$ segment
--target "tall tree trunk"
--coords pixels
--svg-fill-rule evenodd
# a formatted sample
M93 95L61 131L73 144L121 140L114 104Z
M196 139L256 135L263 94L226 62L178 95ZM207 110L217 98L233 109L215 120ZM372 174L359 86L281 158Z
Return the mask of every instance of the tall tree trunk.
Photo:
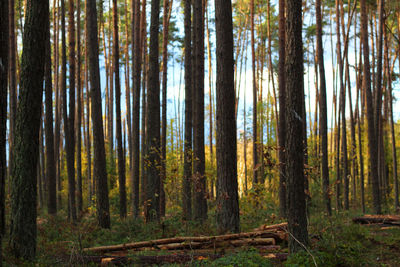
M37 166L37 157L31 157L39 154L39 134L42 100L45 57L46 30L47 20L49 20L49 4L48 0L36 1L28 0L26 8L23 42L23 50L21 60L21 70L19 102L16 115L16 121L14 151L13 176L11 179L11 218L10 245L12 254L16 257L23 258L27 260L34 260L36 252L36 238L37 234L36 225L37 210L36 212L37 198L36 176ZM7 49L7 45L2 43L2 47Z
M8 45L9 51L9 87L10 95L9 93L10 105L9 133L9 163L13 163L13 155L14 133L16 119L17 99L17 88L16 65L16 52L17 44L16 46L15 21L15 0L9 0L8 6L9 10L9 17L8 21L9 25L9 41ZM9 164L9 177L13 176L12 175L12 164ZM6 8L7 6L3 7ZM6 9L3 10L6 11Z
M207 219L206 181L205 172L205 160L204 137L204 13L202 1L195 1L193 5L193 29L194 37L193 41L194 71L194 99L193 138L193 151L194 195L194 219L201 221Z
M259 182L258 179L258 150L257 127L257 88L256 73L255 44L254 21L254 0L251 0L250 3L251 19L251 36L252 70L252 75L253 97L253 186Z
M47 207L48 213L53 215L57 213L56 176L55 162L54 153L54 144L53 121L53 90L52 86L51 61L51 55L50 32L50 20L48 20L46 27L46 47L45 70L45 126L46 148L46 172L48 197L47 200Z
M383 171L385 163L384 160L384 151L382 131L383 124L382 121L382 81L383 43L383 33L385 21L384 16L384 0L379 0L378 9L379 22L378 26L377 47L376 70L374 94L375 97L374 102L375 100L374 107L375 107L374 114L375 136L377 138L378 158L378 172L380 192L380 196L383 198L385 197L384 186L384 182Z
M235 107L234 69L233 48L232 6L231 1L223 0L215 0L216 39L217 43L217 85L216 89L217 93L217 175L218 182L217 193L217 225L220 232L239 232L239 212L238 189L237 177L236 132Z
M113 35L113 64L115 79L115 89L116 111L116 133L117 143L118 165L119 196L119 212L121 218L125 218L127 213L126 194L126 189L125 164L125 160L123 148L121 117L121 89L120 84L119 61L119 38L118 15L118 7L117 0L113 0L113 28L114 26Z
M77 171L77 208L79 213L82 213L83 200L82 193L83 195L82 188L82 162L81 149L82 137L81 139L82 134L81 130L82 112L82 100L81 98L82 94L81 71L81 44L80 40L81 34L81 29L80 25L81 19L80 20L81 10L81 1L77 0L77 42L76 47L77 51L76 64L77 69L76 72L76 76L77 84L76 82L77 90L77 96L76 100L77 104L76 117L76 143L77 157L76 161Z
M304 95L303 90L304 83L303 70L303 53L302 30L302 2L294 0L287 0L286 37L286 47L285 70L287 75L286 86L287 101L286 110L286 166L288 197L288 215L289 231L291 235L289 238L289 252L294 253L303 249L302 244L308 246L308 233L307 228L306 205L304 166L303 125L303 99Z
M393 168L393 172L394 194L394 205L396 210L400 209L399 208L399 189L398 185L397 166L397 159L396 142L394 126L393 111L393 100L391 71L389 69L389 65L386 71L386 72L388 76L388 90L389 98L390 118L391 134L392 148Z
M321 160L322 188L323 196L326 212L331 216L331 205L329 187L329 177L328 154L328 147L327 124L327 110L326 87L325 71L324 62L324 54L322 38L322 23L321 4L321 0L316 0L316 16L317 36L316 34L317 42L317 55L319 70L319 88L320 94L319 99L320 113L319 117L320 117L319 123L321 140L321 152L322 156Z
M279 125L278 130L279 138L278 136L279 148L279 181L279 208L281 217L286 217L287 212L286 191L286 179L285 168L286 170L285 161L285 149L286 123L285 119L286 117L285 113L286 107L286 95L285 88L286 90L285 75L286 77L285 70L285 0L279 0L279 68L278 72L279 94Z
M166 180L166 147L167 125L167 80L168 58L168 48L169 20L172 8L173 0L164 0L163 7L163 34L162 67L163 71L162 78L162 119L161 142L161 162L160 201L160 216L165 217L165 208L166 204L165 195L164 184Z
M145 216L147 221L158 221L160 217L160 201L159 197L160 181L160 166L161 162L160 155L160 95L159 68L159 42L158 38L159 26L159 22L160 0L153 0L151 3L151 14L150 37L149 70L148 81L147 106L148 110L147 123L146 155L148 162L146 172L147 176L146 187Z
M341 42L341 35L340 20L341 14L340 9L340 5L339 1L343 0L336 0L336 22L337 44L337 60L339 68L339 75L340 97L339 103L341 115L341 122L339 119L339 123L342 123L341 127L342 133L342 137L341 142L342 140L341 159L341 165L343 166L344 194L344 207L347 211L349 208L349 186L348 175L347 152L347 147L346 124L345 109L346 105L345 96L345 89L343 80L344 70L342 59Z
M133 83L132 88L133 92L132 129L132 150L133 148L132 171L131 176L133 189L132 187L133 213L134 217L138 217L139 213L139 174L140 167L139 163L140 159L140 149L139 151L140 141L139 137L140 133L140 98L141 66L141 55L140 20L141 16L140 11L140 0L136 0L132 2L132 10L134 11L134 15L132 17L132 27L133 45L132 43L133 55L132 59L133 61ZM142 13L144 16L146 15Z
M363 82L363 87L365 88L366 98L367 117L368 123L368 142L370 167L372 184L372 188L373 208L375 213L380 214L381 212L381 206L379 184L378 166L377 165L378 161L377 148L377 142L375 131L373 108L372 102L371 83L371 79L369 59L368 29L368 25L366 7L366 0L360 0L361 8L361 38L363 46L364 65Z
M60 147L60 138L61 116L61 110L60 93L62 85L62 76L60 80L59 65L59 44L60 12L59 1L55 0L55 6L57 10L55 14L54 21L55 26L54 44L58 44L54 46L54 73L55 103L55 108L54 143L54 153L56 172L57 200L57 206L60 210L62 204L61 193L61 179L60 172L61 174Z
M2 239L5 232L5 183L7 170L6 153L6 143L7 121L7 98L8 74L12 75L9 71L10 64L8 64L9 56L9 31L13 32L14 28L9 28L9 20L12 16L8 17L9 10L9 0L0 1L0 58L1 62L0 71L0 262L2 262Z
M88 36L89 64L91 90L91 94L92 108L91 113L93 128L94 156L94 166L93 175L96 180L96 195L98 224L103 228L110 228L110 219L109 204L107 180L106 162L102 116L101 103L100 78L99 63L98 56L99 58L97 19L96 1L94 0L86 0L86 16L87 20Z
M141 160L140 164L141 172L141 178L140 184L141 182L140 199L140 204L142 207L146 197L146 171L145 164L146 142L146 135L147 129L146 125L147 115L147 102L146 97L148 69L148 52L147 45L146 16L141 16L141 43L143 48L142 55L143 66L142 85L143 90L142 91L142 107L141 130ZM146 14L146 0L142 1L142 14Z
M192 62L191 17L191 0L185 0L184 5L184 25L185 35L184 39L185 51L184 49L185 79L185 130L184 137L185 141L184 146L184 166L183 185L182 194L183 216L183 220L190 220L192 213L191 197L192 163L192 91Z
M126 41L125 46L125 91L126 113L127 135L128 140L129 160L129 177L132 173L132 161L133 157L132 152L132 129L131 122L132 124L131 111L131 95L130 80L129 47L130 42L129 37L129 20L128 5L127 0L125 0L125 37Z
M69 0L68 40L69 58L69 89L68 110L67 107L67 92L66 83L63 92L63 110L64 126L67 160L68 184L69 212L70 210L69 217L74 223L77 220L75 194L75 169L74 165L75 161L75 134L74 127L75 105L75 41L74 10L74 0ZM66 57L64 47L63 48L63 57ZM62 0L62 9L63 7L64 0ZM66 76L64 76L64 81L66 80Z

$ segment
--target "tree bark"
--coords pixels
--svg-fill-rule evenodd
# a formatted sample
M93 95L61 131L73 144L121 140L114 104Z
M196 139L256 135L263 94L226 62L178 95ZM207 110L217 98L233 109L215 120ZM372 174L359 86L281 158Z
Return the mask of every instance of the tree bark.
M279 150L279 203L280 217L286 217L287 213L286 188L285 159L285 146L286 124L285 119L286 99L285 68L285 0L279 0L279 64L278 68L279 98L279 125L278 130L279 138L278 136L279 147L278 152Z
M194 1L193 8L193 29L194 37L193 41L194 71L194 99L193 138L193 163L194 199L194 220L203 221L207 219L206 181L205 170L205 160L204 137L204 13L202 1Z
M374 116L373 111L371 87L371 80L369 55L368 30L368 21L366 9L366 0L360 0L361 10L361 38L363 46L364 67L363 70L363 87L365 88L366 98L367 117L368 123L368 142L370 167L372 184L372 188L373 208L375 213L380 214L381 212L381 206L379 185L377 145L377 141L375 131Z
M0 1L0 262L2 262L2 240L5 233L5 183L7 171L6 152L6 143L7 121L7 100L8 74L13 75L9 71L9 38L9 31L13 31L15 29L9 27L9 0Z
M190 220L192 216L191 194L192 168L192 90L192 61L191 18L191 0L185 0L184 5L184 27L185 33L184 42L185 48L184 52L185 76L185 130L184 137L185 141L184 146L184 166L183 185L182 194L183 216L183 220Z
M326 83L324 61L324 54L322 38L322 23L321 4L321 0L316 0L316 16L317 36L316 34L317 42L317 54L319 70L319 88L320 94L319 99L320 113L319 128L321 139L321 152L322 156L321 161L322 186L322 190L325 207L327 213L331 216L331 205L329 187L329 177L328 154L328 147L327 124L327 110L326 87Z
M23 50L21 60L21 70L19 102L16 117L16 122L14 152L13 174L11 188L11 220L10 243L12 254L16 257L23 258L27 260L34 260L36 251L36 238L37 234L36 225L36 219L37 189L36 185L37 157L32 157L32 155L38 155L39 141L39 134L42 99L45 58L46 22L49 18L49 3L47 0L37 1L28 0L27 2L23 40Z
M146 221L158 221L160 217L160 200L159 196L160 182L160 166L161 162L160 153L160 92L159 69L159 39L158 41L159 26L160 0L153 0L151 3L151 14L150 37L149 69L148 80L147 106L148 110L147 123L147 134L146 145L147 143L146 153L147 167L146 172L147 176L146 187L145 213Z
M302 30L302 2L294 0L287 0L286 37L286 46L285 69L287 75L286 86L287 101L286 110L286 166L288 197L288 224L289 232L292 234L289 239L289 251L292 253L302 250L304 246L308 246L308 233L307 228L306 205L304 168L303 122L304 118L303 111L303 99L304 95L303 90L304 83L303 70L303 53Z
M166 204L165 195L164 185L166 178L166 148L167 126L167 82L168 58L169 20L172 8L173 0L164 0L163 7L163 34L162 63L162 113L162 118L161 141L161 160L160 195L160 216L163 217L165 216L165 208Z
M250 0L251 22L251 36L252 70L252 75L253 97L253 186L259 182L258 175L258 155L257 122L257 91L256 70L255 47L255 43L254 22L254 0Z
M97 21L96 2L95 0L87 0L86 4L88 35L89 65L91 93L91 114L93 126L94 158L93 175L96 180L96 197L97 217L99 226L103 228L110 228L110 219L109 204L107 180L106 163L106 159L104 143L104 138L102 117L101 102L100 79L99 62L98 58L99 54Z
M231 1L223 0L215 0L216 39L217 77L216 81L217 101L217 177L218 181L217 194L217 226L220 232L239 232L240 223L239 218L238 183L237 180L236 130L235 107L236 95L235 97L234 76L233 42L232 5Z
M125 164L125 160L123 148L122 132L121 117L121 87L120 83L119 62L119 38L118 15L118 7L117 0L113 0L113 24L114 28L113 33L113 64L115 79L115 90L116 112L116 133L117 143L118 165L119 196L119 212L121 218L125 218L127 213L126 194L126 189Z
M77 93L76 100L77 104L76 115L76 147L77 153L76 157L77 175L77 209L80 214L83 210L82 183L82 155L81 151L82 143L82 132L81 128L82 120L82 96L81 69L81 40L80 42L81 34L81 29L80 25L81 19L81 4L80 0L77 0L76 4L77 8L77 20L76 24L77 30L76 51L77 49L76 64L76 81Z
M47 207L48 213L53 215L57 213L56 176L55 162L54 153L54 144L53 121L53 90L52 86L51 61L51 55L50 32L50 20L48 20L46 26L46 48L45 71L45 127L46 149L46 172L48 197L47 200Z
M132 147L133 151L132 170L131 176L133 189L132 190L133 196L132 195L133 203L133 214L136 218L139 214L139 173L140 167L139 163L140 157L140 152L139 148L140 144L139 138L140 132L140 104L141 62L141 55L140 20L141 16L140 9L140 0L136 0L132 2L132 10L134 11L134 15L132 17L132 29L133 43L132 47L133 51L132 63L133 67L133 83L132 87L133 93L132 128Z

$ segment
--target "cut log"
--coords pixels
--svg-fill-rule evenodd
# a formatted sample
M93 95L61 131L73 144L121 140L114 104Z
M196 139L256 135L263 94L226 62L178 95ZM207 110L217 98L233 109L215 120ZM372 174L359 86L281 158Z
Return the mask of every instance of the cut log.
M189 244L190 242L195 243L220 242L224 241L251 238L271 238L276 240L274 244L277 242L282 242L283 240L287 240L287 234L283 232L260 231L251 232L243 233L214 236L188 237L176 237L156 240L146 241L115 245L89 248L86 248L82 251L87 252L103 253L115 251L147 248L151 248L153 247L161 249L164 246L168 244L186 243Z
M263 225L253 230L258 231L264 231L268 230L273 232L274 231L282 231L286 232L288 228L288 223L287 222L281 223L273 225Z
M175 243L167 244L159 246L162 250L181 250L188 249L190 250L202 248L217 248L249 246L256 246L275 245L275 238L245 238L247 239L229 240L223 240L215 239L211 241L203 242L191 242L193 241L179 243Z
M396 215L364 215L366 216L358 217L352 219L354 223L365 224L382 224L387 225L400 226L400 216Z

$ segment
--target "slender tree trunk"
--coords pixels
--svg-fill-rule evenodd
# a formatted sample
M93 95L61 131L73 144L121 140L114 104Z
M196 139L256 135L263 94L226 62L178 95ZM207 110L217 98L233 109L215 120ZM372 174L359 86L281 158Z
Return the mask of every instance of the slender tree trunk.
M173 0L164 0L163 7L163 34L162 67L163 71L162 78L162 119L161 142L161 165L160 198L160 216L163 217L165 216L165 210L166 204L165 195L164 184L166 180L166 147L167 125L167 81L168 59L168 50L169 20L172 8Z
M47 207L48 213L53 215L57 213L56 176L56 170L54 154L54 144L53 121L53 90L52 86L51 61L51 55L50 32L50 20L48 20L46 27L46 46L45 79L45 126L46 148L46 170L48 198L47 199Z
M54 21L55 26L54 44L56 44L54 47L54 73L55 103L55 108L54 143L54 153L56 173L57 199L57 206L59 210L62 204L61 193L61 179L60 172L61 174L60 162L60 141L61 113L60 92L62 79L60 79L59 70L59 33L60 13L59 1L55 0L55 6L57 10L55 14Z
M286 90L285 78L286 74L285 73L285 0L279 0L279 67L278 79L279 87L279 125L278 130L279 138L278 136L279 148L279 181L279 200L280 204L279 208L281 217L286 217L287 213L286 192L286 179L285 168L286 170L285 161L285 149L286 123L285 119L286 117L285 113L286 107L286 97L285 88Z
M363 80L363 87L365 88L366 96L367 119L368 121L368 140L370 168L371 173L372 187L373 207L375 213L380 214L381 210L379 183L378 167L377 165L378 161L376 136L375 132L373 108L372 103L371 82L370 78L371 78L370 70L369 57L368 30L366 6L366 0L360 0L361 8L361 38L363 46L364 65Z
M133 64L133 84L132 88L133 92L132 129L132 147L133 151L132 153L133 157L132 162L132 171L131 175L132 183L132 187L133 213L134 217L138 217L139 213L139 175L140 149L139 151L140 141L139 137L140 133L140 98L141 66L141 52L140 29L140 20L141 16L140 11L140 0L132 1L132 9L134 13L132 17L132 29L133 43L132 47L133 51L133 58L132 56ZM145 15L144 13L141 14Z
M235 106L234 70L233 47L233 39L232 10L231 1L223 0L215 0L216 39L217 43L217 85L216 89L217 93L217 175L218 182L217 193L217 225L220 232L239 232L239 213L238 190L237 176L236 133Z
M118 165L119 196L119 212L121 218L125 218L127 213L126 194L126 188L125 165L125 159L123 150L121 118L121 89L120 84L119 61L119 38L118 15L118 7L117 0L113 0L113 24L114 28L113 35L113 64L115 79L115 89L116 111L116 133L117 143Z
M36 225L37 210L36 212L37 198L36 176L37 166L37 157L31 157L39 154L39 134L42 100L45 57L46 30L47 20L49 20L49 4L48 0L36 1L28 0L26 8L23 42L23 50L21 60L21 72L19 102L16 117L16 121L14 151L14 159L11 183L11 218L10 245L12 254L16 257L31 260L35 259L36 249L36 238L37 234ZM2 43L2 47L7 51L7 45Z
M142 54L143 66L144 66L143 70L142 81L142 107L141 130L141 160L140 164L141 172L141 181L140 200L140 204L142 207L146 198L146 171L145 164L146 142L146 135L147 129L146 125L147 115L147 105L146 94L148 70L148 66L147 61L148 63L147 41L146 20L146 16L141 16L141 41L143 49ZM142 1L142 14L146 14L146 0Z
M253 101L253 185L258 183L258 150L257 127L257 83L256 79L255 44L254 21L254 0L250 0L251 22L251 39L252 67Z
M14 138L14 132L16 119L17 99L17 88L16 65L16 52L17 44L16 46L15 21L15 0L9 0L8 6L9 10L9 17L8 21L9 25L9 41L8 45L9 51L9 92L10 108L9 131L9 167L9 177L13 176L12 175L13 150ZM6 8L7 6L3 7ZM3 10L6 11L6 9Z
M184 136L185 140L184 147L184 164L183 187L182 194L183 216L183 220L190 220L192 212L191 198L192 164L192 91L192 66L191 21L191 0L185 0L184 5L184 25L185 35L184 40L185 48L184 52L185 76L185 131Z
M90 93L92 102L91 110L91 114L93 126L94 156L94 166L93 175L96 180L96 195L98 224L103 228L110 228L110 218L108 192L106 165L106 159L104 143L104 139L101 104L100 79L99 62L98 58L99 54L98 43L96 0L86 0L86 16L87 20L88 36L89 64L91 91Z
M76 51L77 49L76 65L77 69L76 74L77 97L76 103L77 101L76 120L76 143L77 157L76 161L77 171L77 209L80 214L83 209L83 199L82 194L83 196L82 185L82 155L81 151L82 143L82 133L81 129L82 113L82 100L81 98L82 94L81 71L81 43L80 39L81 35L81 29L80 25L81 19L80 20L81 10L81 1L77 0L77 38Z
M74 157L75 159L74 150L75 150L74 143L74 139L75 131L74 133L75 100L75 57L74 16L74 5L73 0L69 0L69 19L68 23L69 57L69 92L68 109L67 106L67 97L66 74L66 58L65 37L65 9L64 0L61 0L62 26L62 40L63 44L62 51L62 76L63 112L64 126L65 142L67 158L68 186L68 195L69 211L68 218L72 220L72 222L76 222L77 218L76 214L75 193L75 176Z
M145 216L147 221L158 221L160 217L160 200L159 196L160 182L160 151L160 93L159 70L159 42L158 38L159 26L160 0L153 0L151 3L151 14L150 37L149 71L148 80L147 106L148 110L147 122L146 159L148 162L146 172L147 176L146 187Z
M339 1L343 0L336 0L336 22L337 44L337 60L339 68L339 78L340 94L340 98L339 102L341 115L341 122L339 119L339 123L342 123L341 130L342 130L342 134L341 165L343 166L344 194L344 207L347 211L349 208L349 184L348 175L347 152L347 145L346 124L345 109L346 105L345 96L345 89L343 79L344 74L344 70L342 58L341 44L340 21L341 14L340 9L340 5Z
M326 87L325 71L324 62L324 54L322 38L322 23L321 4L321 0L316 0L316 7L317 43L317 55L319 70L319 88L320 94L319 98L320 114L320 118L319 122L321 141L321 152L322 156L321 160L322 186L323 197L326 211L331 216L331 205L329 187L329 177L328 154L328 145L327 122L327 110Z
M193 8L193 29L194 37L193 41L194 71L194 99L193 138L193 162L194 184L194 219L201 221L207 219L206 181L205 172L205 160L204 137L204 13L202 1L194 1Z
M0 262L2 262L2 241L5 230L5 184L7 171L6 152L6 143L7 121L7 98L8 74L12 75L9 69L10 65L8 63L10 50L9 49L9 36L9 30L11 33L15 29L9 27L9 19L13 19L13 16L8 17L9 10L9 1L0 1L0 58L1 62L0 71Z

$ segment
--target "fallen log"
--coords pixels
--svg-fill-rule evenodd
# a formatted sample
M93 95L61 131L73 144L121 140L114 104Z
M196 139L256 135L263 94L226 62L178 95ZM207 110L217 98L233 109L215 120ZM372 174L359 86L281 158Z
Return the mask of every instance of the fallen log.
M400 216L394 215L367 215L360 217L356 217L352 219L354 223L365 224L372 224L389 225L400 226Z
M162 245L182 243L196 242L200 243L213 242L220 242L224 241L241 239L250 238L272 238L278 242L282 242L283 240L287 240L287 235L283 232L259 231L254 231L256 232L251 232L225 235L213 236L187 237L176 237L156 240L146 241L115 245L87 248L83 249L84 252L88 252L103 253L115 251L147 248L151 248L153 247L161 249Z
M282 231L286 232L288 228L288 224L287 222L283 222L285 223L281 223L272 225L263 225L259 227L254 229L256 231L262 231L266 230L273 231Z
M247 239L229 240L221 240L215 239L211 241L203 242L193 242L191 241L179 243L175 243L167 244L159 246L161 250L181 250L188 249L209 248L233 247L250 246L273 245L275 245L275 238L245 238Z

